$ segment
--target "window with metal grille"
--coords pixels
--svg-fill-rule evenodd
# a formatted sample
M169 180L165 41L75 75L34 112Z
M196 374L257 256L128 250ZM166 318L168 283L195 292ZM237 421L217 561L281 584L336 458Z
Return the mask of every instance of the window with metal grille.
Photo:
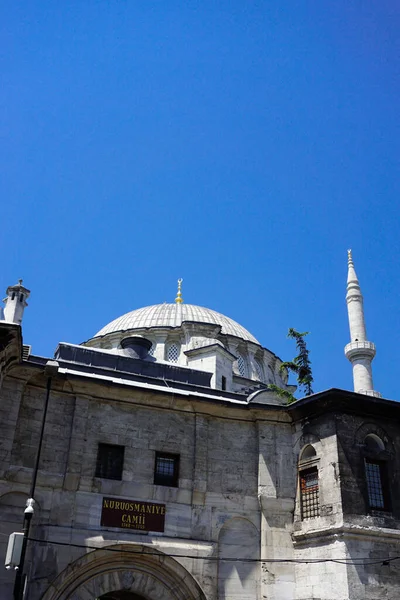
M306 470L300 471L299 475L300 481L301 518L305 519L319 516L319 492L318 471L317 467L313 467Z
M153 342L148 354L151 356L154 356L155 351L156 347L156 344Z
M379 461L367 458L365 460L365 470L368 496L369 508L375 510L390 510L389 501L387 470L387 465L385 461Z
M31 350L32 346L30 345L23 344L22 349L22 358L23 360L27 360L31 352Z
M178 487L179 475L179 455L156 452L155 462L154 481L154 485L161 485L173 487Z
M237 363L239 372L242 377L245 377L246 375L246 368L245 361L243 356L239 354L237 358Z
M96 477L117 480L121 480L122 478L124 457L124 446L99 443L98 450L95 475Z
M172 343L168 346L167 355L167 360L170 362L176 363L178 361L179 355L179 347L176 343Z

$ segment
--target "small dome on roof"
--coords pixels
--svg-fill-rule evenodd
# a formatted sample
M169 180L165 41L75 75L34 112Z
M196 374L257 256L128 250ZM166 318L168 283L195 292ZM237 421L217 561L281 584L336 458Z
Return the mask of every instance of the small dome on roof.
M258 340L247 330L235 321L213 310L195 305L175 303L166 303L145 307L129 312L114 320L104 327L94 336L95 338L116 332L149 328L172 327L180 327L183 322L193 322L217 325L221 326L221 333L237 337L254 343L259 344Z

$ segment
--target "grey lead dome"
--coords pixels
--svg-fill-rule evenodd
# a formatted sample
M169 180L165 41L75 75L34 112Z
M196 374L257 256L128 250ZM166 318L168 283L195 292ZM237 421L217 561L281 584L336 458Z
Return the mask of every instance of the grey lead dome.
M211 309L189 304L166 303L145 307L129 312L114 320L101 329L94 337L100 337L111 333L136 329L166 327L180 327L183 322L194 322L220 325L222 334L235 336L244 340L259 344L258 340L245 328L232 319Z

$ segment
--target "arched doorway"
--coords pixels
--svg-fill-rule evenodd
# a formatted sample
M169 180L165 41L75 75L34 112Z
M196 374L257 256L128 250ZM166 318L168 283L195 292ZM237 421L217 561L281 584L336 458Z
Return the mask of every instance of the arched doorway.
M142 596L128 591L120 590L121 591L106 593L108 594L103 595L99 598L96 600L147 600Z
M207 600L199 585L191 574L175 559L150 547L130 544L116 544L88 553L67 567L52 583L47 591L43 594L42 600Z

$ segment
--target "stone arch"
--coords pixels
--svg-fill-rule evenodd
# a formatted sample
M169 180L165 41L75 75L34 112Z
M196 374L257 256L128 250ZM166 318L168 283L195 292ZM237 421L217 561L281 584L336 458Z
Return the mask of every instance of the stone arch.
M26 502L28 498L28 494L24 492L18 491L14 491L10 492L7 492L0 496L0 505L2 513L2 522L6 522L13 519L13 517L16 517L18 521L22 521L24 516L24 511L26 506Z
M321 440L319 436L315 433L311 431L302 431L298 437L294 439L294 451L298 461L302 452L306 446L311 445L317 453L321 448Z
M391 439L386 432L381 426L376 423L371 422L362 424L357 430L355 436L355 441L359 448L363 449L367 436L373 435L382 441L384 445L386 452L393 457L394 453L394 447L393 443Z
M0 496L0 515L1 513L0 530L4 526L13 528L12 531L18 531L22 530L25 508L29 497L27 493L19 491L10 491L12 492L7 492ZM32 518L31 527L38 523L40 514L41 506L35 495L33 520Z
M146 600L143 596L135 594L131 592L122 590L118 590L120 591L108 593L100 597L98 600Z
M384 443L382 439L374 433L369 433L366 437L364 441L364 446L365 446L372 451L378 452L382 451L385 451L386 448Z
M259 565L258 561L260 557L260 533L254 524L246 518L240 517L233 517L225 522L219 533L218 544L218 598L222 600L234 598L239 600L255 600L259 598ZM240 559L244 559L243 563Z
M200 587L193 577L179 562L156 549L140 545L116 544L89 553L68 566L53 582L43 596L41 600L94 600L113 592L126 593L131 592L133 597L137 596L146 600L207 600Z
M315 449L313 445L311 444L307 444L307 445L303 447L300 453L299 457L299 461L300 463L306 461L316 458L317 454Z
M308 445L312 445L314 446L317 444L321 443L321 440L319 436L315 433L311 431L303 431L303 432L299 440L299 444L301 448L303 448Z

